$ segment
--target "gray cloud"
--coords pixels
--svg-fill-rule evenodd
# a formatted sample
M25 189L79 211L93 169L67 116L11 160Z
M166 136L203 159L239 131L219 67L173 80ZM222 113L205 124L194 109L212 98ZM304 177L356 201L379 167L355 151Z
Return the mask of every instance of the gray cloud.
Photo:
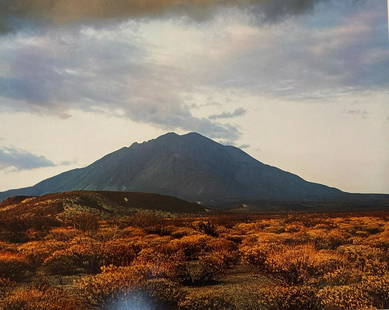
M132 23L113 24L108 27L98 28L93 27L57 28L41 33L21 33L9 40L4 38L0 45L0 92L3 108L21 109L45 114L49 113L68 118L73 110L100 112L154 125L164 129L181 129L200 132L213 138L236 141L241 134L235 126L221 124L216 120L238 116L233 113L224 113L206 118L193 115L192 111L194 104L190 96L209 90L215 93L238 89L256 95L267 94L297 99L324 98L361 89L385 87L389 80L389 54L386 47L387 36L381 33L383 12L378 4L371 4L357 8L350 6L355 0L346 0L340 4L345 7L338 17L339 6L329 6L312 17L320 27L312 27L312 20L308 16L295 20L262 28L246 23L230 32L228 27L219 30L220 35L214 36L215 42L203 39L199 54L189 54L185 61L164 62L153 59L153 47L138 34ZM314 1L285 1L293 7L279 11L294 14L312 9ZM276 19L273 6L264 0L259 3ZM43 1L39 10L30 16L42 15L46 10ZM32 0L14 3L29 3L33 6L39 3ZM94 2L80 1L87 6Z
M188 73L171 66L150 62L147 50L148 45L129 29L122 30L118 27L112 30L100 31L90 28L83 29L74 32L70 31L47 33L43 36L30 36L22 37L12 47L0 48L0 66L7 68L7 75L0 77L0 94L4 99L5 104L13 107L22 106L28 110L46 114L50 113L69 118L71 109L108 113L116 116L129 118L135 121L147 123L166 129L181 129L200 132L213 138L226 138L236 140L240 134L236 127L219 124L208 119L193 116L185 100L186 95L193 91L193 77Z
M24 150L18 148L8 147L2 147L0 150L0 169L7 169L7 168L19 170L29 170L37 168L47 167L51 167L56 166L54 163L43 156L36 155Z
M209 116L209 119L213 120L220 119L228 119L237 117L245 115L247 111L243 108L238 108L231 112L226 112Z
M325 6L311 17L307 16L296 21L274 26L266 30L268 34L254 29L244 40L242 34L230 37L231 45L241 45L235 49L231 49L228 62L224 56L219 62L216 58L213 69L208 71L208 84L217 85L222 89L245 89L255 94L262 93L300 100L309 99L327 99L333 96L370 89L387 89L389 78L389 56L387 38L387 18L385 10L385 3L360 1L358 6L353 6L354 0L345 0L338 4ZM234 39L238 43L232 43Z
M304 13L313 9L316 4L326 0L207 0L144 0L140 1L118 0L113 1L109 0L21 0L6 1L2 0L0 4L0 32L16 31L20 29L29 29L33 25L43 25L52 24L60 25L72 23L95 23L99 20L138 18L185 17L198 21L208 20L223 8L237 8L246 10L264 21L269 22L277 21L281 18Z

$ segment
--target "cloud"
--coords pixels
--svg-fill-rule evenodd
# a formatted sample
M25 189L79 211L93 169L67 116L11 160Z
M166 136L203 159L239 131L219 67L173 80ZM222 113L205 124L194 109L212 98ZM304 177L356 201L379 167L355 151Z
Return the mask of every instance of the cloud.
M44 32L20 33L12 37L0 39L0 96L3 108L55 115L65 118L71 116L73 110L91 111L126 118L169 130L182 129L188 131L196 131L213 138L235 142L240 136L239 130L231 125L222 124L217 120L243 115L242 110L205 117L201 115L201 107L215 101L195 102L190 99L202 94L206 99L209 94L221 94L233 91L256 96L268 95L302 100L323 99L361 90L386 88L389 78L389 54L386 47L387 36L380 32L384 15L378 4L368 4L353 8L354 0L346 0L338 5L331 5L316 11L313 17L307 16L260 28L247 17L247 8L238 14L229 16L228 23L221 17L202 27L184 24L169 20L139 24L132 22L112 23L103 27L87 26L54 28ZM45 5L46 1L39 2L32 1L16 1L14 12L29 12L30 19L50 13ZM312 9L314 4L324 1L290 1L291 7L280 10L281 15L298 14ZM264 1L250 1L261 6L277 19L272 5ZM80 19L94 10L77 11ZM197 5L199 9L207 9L212 1L204 1L204 6ZM87 7L95 2L86 0L78 2ZM29 10L22 9L25 3L30 3ZM114 16L107 11L103 17ZM160 11L146 10L158 15ZM178 46L174 43L182 40L183 44ZM199 108L194 115L194 106ZM340 5L343 12L338 13ZM191 5L200 3L195 1Z
M247 111L243 108L238 108L232 112L226 112L218 114L216 114L209 116L209 119L213 120L220 119L228 119L237 117L245 115Z
M21 35L10 44L0 45L0 67L6 68L5 74L0 76L0 95L3 99L4 105L14 108L18 107L38 113L57 115L61 117L70 117L72 109L105 113L120 117L126 117L134 121L146 123L165 129L181 129L189 131L197 131L213 138L225 138L236 140L240 134L236 127L219 124L202 117L196 117L191 113L190 106L185 100L187 94L193 92L193 78L190 74L171 65L166 65L151 60L149 44L137 35L131 24L117 26L113 29L97 30L90 27L75 31L57 31L35 36Z
M269 27L258 27L248 24L227 30L228 45L218 42L218 46L224 46L222 57L219 55L213 59L212 69L207 76L209 85L219 85L220 89L244 89L255 95L262 94L300 100L320 99L325 100L335 96L371 89L387 89L389 78L389 53L387 47L387 19L384 3L361 1L358 6L352 7L353 0L348 0L336 5L329 5L309 16Z
M240 145L239 148L242 149L246 149L250 147L250 145L248 144L242 144L244 145Z
M18 148L10 147L2 147L0 150L0 170L5 169L25 170L29 170L37 168L48 167L52 167L56 166L54 163L43 156L36 155L24 150Z
M256 15L258 19L270 22L278 20L282 17L304 13L313 9L316 4L327 0L207 0L144 0L140 1L118 0L15 0L11 1L0 1L0 31L5 32L31 28L31 25L40 25L55 24L59 25L73 23L94 23L99 20L120 19L124 20L140 18L185 17L198 21L208 20L223 8L237 8L246 10Z
M345 110L344 113L355 116L359 116L365 119L369 116L369 112L365 110L358 109L355 109L351 110Z

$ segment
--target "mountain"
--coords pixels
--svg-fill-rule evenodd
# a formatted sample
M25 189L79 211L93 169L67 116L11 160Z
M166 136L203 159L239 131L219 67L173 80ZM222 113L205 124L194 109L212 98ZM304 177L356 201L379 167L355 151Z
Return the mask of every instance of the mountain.
M337 189L319 184L308 182L296 175L262 163L236 147L222 145L208 138L196 133L181 135L169 133L144 143L135 143L128 147L124 147L106 156L84 168L71 170L45 180L31 187L7 191L0 194L0 200L17 195L40 195L48 193L73 191L78 190L130 191L156 193L173 196L190 201L197 201L207 204L223 204L233 202L258 201L322 201L344 199L352 196Z

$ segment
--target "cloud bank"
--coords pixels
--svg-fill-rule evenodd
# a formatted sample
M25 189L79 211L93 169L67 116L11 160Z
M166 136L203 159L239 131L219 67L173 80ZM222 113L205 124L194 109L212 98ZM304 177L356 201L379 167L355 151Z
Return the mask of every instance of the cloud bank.
M218 11L224 8L230 9L235 8L246 10L263 20L269 22L277 21L282 17L301 14L313 9L316 4L326 0L207 0L144 0L138 1L128 0L20 0L6 1L2 0L0 4L0 32L15 31L37 25L55 24L59 25L73 23L91 23L97 20L120 19L187 17L196 21L208 20Z
M10 147L2 147L0 150L0 170L6 169L23 170L29 170L37 168L48 167L52 167L56 166L54 163L43 156L36 155L24 150L18 148Z
M247 111L243 108L238 108L232 112L226 112L209 116L209 119L213 120L220 119L229 119L245 115Z
M11 108L17 107L38 113L58 115L64 118L70 117L72 109L105 113L120 117L126 117L138 122L148 123L164 129L180 129L200 132L213 138L228 138L234 140L238 138L240 134L238 130L232 126L219 124L204 117L194 117L184 99L186 93L193 92L193 78L187 73L172 66L151 62L147 44L129 27L119 28L98 31L92 28L86 28L80 31L50 32L44 35L18 37L11 45L0 46L0 67L6 68L4 75L0 74L0 98Z
M348 0L336 5L330 0L240 0L236 1L198 0L189 1L169 0L164 1L48 0L16 0L11 2L0 0L0 20L4 20L3 29L25 30L24 26L31 22L48 25L61 24L67 27L45 27L45 31L32 32L22 31L12 36L0 37L0 98L3 108L68 117L76 110L104 113L152 125L167 130L197 131L212 138L235 141L241 136L239 130L234 125L222 124L219 120L241 116L246 113L241 107L232 112L206 115L200 113L194 114L192 97L236 91L258 97L265 95L302 100L318 99L327 100L333 96L373 89L383 89L389 85L389 54L387 50L386 22L382 25L382 18L386 18L378 3L354 6L355 0ZM168 20L138 23L132 21L108 23L98 27L93 23L97 20L176 16L190 16L202 20L215 15L219 16L204 27ZM263 20L284 22L261 27L250 19L253 14ZM314 15L286 21L280 17L299 15L314 10ZM223 15L219 8L240 8L240 14ZM317 13L314 6L319 4L326 4ZM72 23L82 23L80 27L67 26Z

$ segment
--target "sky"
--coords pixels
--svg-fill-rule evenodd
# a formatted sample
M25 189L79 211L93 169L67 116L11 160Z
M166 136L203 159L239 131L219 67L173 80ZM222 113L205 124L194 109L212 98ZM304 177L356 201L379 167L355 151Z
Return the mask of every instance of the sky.
M84 166L121 147L148 140L170 131L182 134L195 131L222 143L239 147L260 161L297 174L307 180L333 186L349 192L389 193L389 48L387 6L386 0L155 0L131 1L127 0L0 0L0 191L32 185L46 178L71 169Z

